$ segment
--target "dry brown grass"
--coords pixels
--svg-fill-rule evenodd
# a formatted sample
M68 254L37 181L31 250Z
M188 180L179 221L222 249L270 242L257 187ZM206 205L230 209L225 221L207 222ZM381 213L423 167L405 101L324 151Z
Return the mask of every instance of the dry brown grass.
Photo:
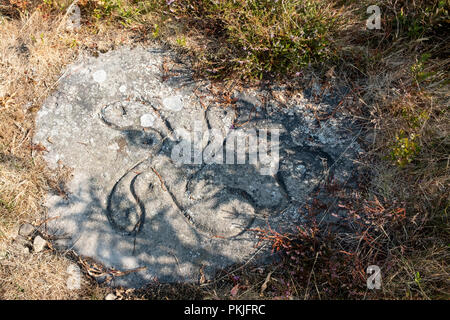
M97 287L88 281L84 281L84 291L71 291L66 288L67 270L70 260L64 256L50 251L40 253L22 254L12 243L17 234L17 229L20 224L26 221L37 224L45 219L45 210L42 206L48 188L57 188L61 178L59 173L53 173L48 171L41 157L42 152L39 147L32 144L34 125L34 115L48 94L57 84L63 67L75 59L81 51L107 50L114 46L131 42L129 32L104 28L100 25L82 29L78 32L69 32L64 29L64 14L49 15L45 11L35 10L30 14L23 14L15 19L10 19L0 16L0 289L0 299L52 299L103 298L96 294Z
M384 248L390 252L391 268L384 285L386 297L392 298L423 299L450 299L449 252L448 244L450 237L448 210L450 199L450 130L448 69L450 71L450 61L444 54L450 52L447 33L430 34L433 41L422 43L415 40L401 39L394 41L385 47L382 58L366 70L367 74L358 84L361 89L359 97L363 103L373 136L373 144L368 157L374 157L372 161L367 162L374 171L368 191L369 198L375 196L387 203L396 203L405 208L406 218L400 228L389 231L376 242L383 243L383 238L389 239ZM410 162L399 165L398 158L393 159L391 152L396 145L396 138L403 133L411 139L411 134L415 137L414 142L421 150L412 157ZM433 72L430 77L422 81L416 79L413 70L424 54L428 54L432 57L427 61L424 72Z
M2 257L0 265L0 299L24 299L28 300L33 299L39 300L72 299L103 299L108 290L100 287L88 279L83 277L81 284L81 290L70 290L67 285L68 278L70 278L69 267L73 262L61 255L53 252L27 253L22 253L13 246L8 246L6 250L2 252L7 257Z

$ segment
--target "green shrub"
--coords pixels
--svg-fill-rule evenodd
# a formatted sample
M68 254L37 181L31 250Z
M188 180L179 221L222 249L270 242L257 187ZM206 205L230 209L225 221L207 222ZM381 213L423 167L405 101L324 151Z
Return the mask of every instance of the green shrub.
M266 72L289 72L298 71L307 64L320 62L332 58L332 51L330 46L331 30L335 21L323 1L288 1L250 0L248 1L225 1L218 5L222 13L221 18L225 25L229 41L237 48L239 55L234 59L235 63L252 75L260 77Z
M202 0L173 1L165 5L174 16L186 18L195 26L203 25L223 46L209 55L208 58L212 65L219 68L224 72L235 72L253 78L261 78L264 74L281 73L294 73L306 65L320 63L335 57L332 40L332 32L339 16L335 14L329 1L310 0L306 1L296 0L287 1L283 0L226 0L220 1Z
M426 35L438 32L438 30L444 29L448 23L450 1L446 0L436 1L422 0L416 2L402 1L399 3L400 7L396 15L393 20L392 24L397 26L399 29L397 33L402 36L406 35L408 37L412 39L417 39Z
M396 137L391 149L391 158L398 166L403 167L407 164L413 161L420 151L420 147L416 141L417 135L413 134L407 135L404 130L400 130Z

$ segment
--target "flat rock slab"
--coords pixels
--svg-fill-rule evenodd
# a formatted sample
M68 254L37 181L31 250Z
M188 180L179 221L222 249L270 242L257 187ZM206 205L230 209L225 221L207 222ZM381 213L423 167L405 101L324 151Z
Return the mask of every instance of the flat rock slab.
M211 83L193 80L191 70L172 53L159 48L123 48L94 58L84 58L67 68L60 81L58 89L46 101L37 115L34 142L46 148L45 158L52 169L62 165L72 168L72 176L68 184L66 197L50 193L47 200L50 230L61 237L57 244L75 249L79 254L93 258L107 266L123 271L144 267L137 272L118 278L114 284L137 287L155 279L162 282L198 281L201 269L210 278L218 268L242 262L254 255L258 248L254 228L295 223L300 217L298 208L311 199L319 186L330 179L343 183L347 182L354 167L353 160L362 151L356 142L352 121L335 111L339 101L330 97L328 102L314 103L300 95L281 100L274 97L274 89L283 95L283 88L234 90L230 93L233 98L229 106L220 105L220 97L212 93ZM317 114L334 115L317 122Z

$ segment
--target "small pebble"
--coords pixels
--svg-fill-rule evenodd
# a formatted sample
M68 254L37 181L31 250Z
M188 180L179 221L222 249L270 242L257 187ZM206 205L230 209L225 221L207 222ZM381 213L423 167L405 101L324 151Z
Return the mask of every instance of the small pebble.
M34 252L41 252L46 247L47 243L40 235L36 236L33 242L33 246Z
M28 223L24 223L26 224L22 224L19 229L18 234L24 237L28 237L32 235L34 233L35 229L36 228L32 225Z
M105 300L116 300L116 296L112 293L108 293L110 294L106 295Z

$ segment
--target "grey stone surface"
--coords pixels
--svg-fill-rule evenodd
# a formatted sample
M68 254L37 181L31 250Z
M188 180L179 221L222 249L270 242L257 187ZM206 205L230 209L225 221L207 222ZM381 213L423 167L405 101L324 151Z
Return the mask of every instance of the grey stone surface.
M47 150L45 157L52 169L64 165L74 170L68 186L68 198L50 193L46 203L49 213L49 227L54 234L62 236L59 245L75 249L79 254L91 257L108 266L124 271L140 267L144 269L116 279L114 284L138 287L149 281L198 281L201 268L209 278L219 268L244 261L255 254L257 241L252 229L269 225L282 228L301 219L298 208L310 200L316 190L328 178L346 184L354 167L352 160L362 151L356 142L353 124L347 117L333 112L337 105L334 99L314 104L303 96L291 97L282 103L271 94L284 88L234 90L236 104L229 108L219 106L208 82L194 81L188 66L178 62L175 55L162 49L124 48L99 56L83 58L68 68L61 79L58 88L37 113L34 143L41 143ZM234 134L269 131L273 137L274 128L279 130L279 141L268 139L267 150L272 150L267 160L261 157L252 163L248 158L241 164L224 164L220 162L220 150L230 146ZM192 140L197 141L191 157L192 163L179 163L180 148ZM254 153L255 141L251 141L236 154L238 162L240 151L247 155ZM195 136L194 131L198 127L210 130L210 136ZM316 112L333 115L317 124ZM170 61L170 76L164 75L162 65ZM275 147L279 147L279 161L273 159Z

